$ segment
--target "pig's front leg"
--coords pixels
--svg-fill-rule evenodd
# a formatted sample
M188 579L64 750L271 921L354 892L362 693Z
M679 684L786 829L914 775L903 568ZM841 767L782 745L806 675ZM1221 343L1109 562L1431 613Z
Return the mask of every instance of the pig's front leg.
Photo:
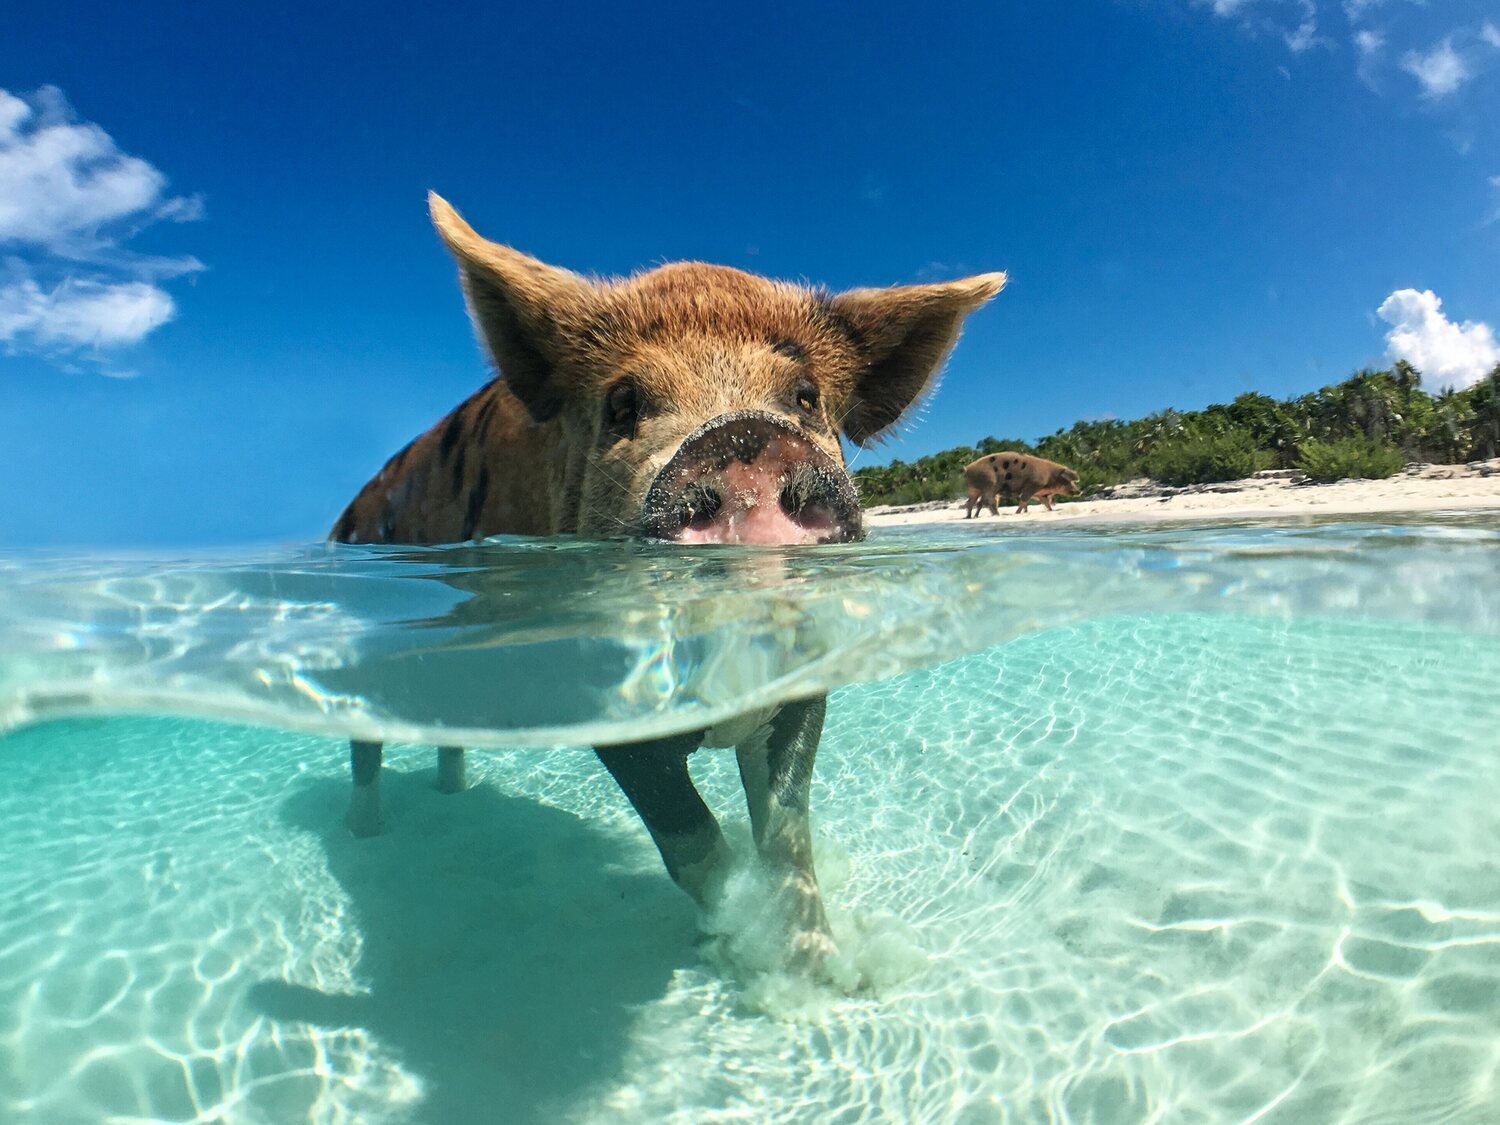
M726 851L719 825L696 789L688 771L687 758L702 743L703 731L651 741L596 748L597 754L643 820L673 880L706 909L724 873Z
M738 763L747 798L756 846L774 881L781 908L785 910L793 928L791 938L794 961L811 966L835 951L814 868L809 813L809 794L814 762L826 711L826 696L786 704L746 742L736 747Z

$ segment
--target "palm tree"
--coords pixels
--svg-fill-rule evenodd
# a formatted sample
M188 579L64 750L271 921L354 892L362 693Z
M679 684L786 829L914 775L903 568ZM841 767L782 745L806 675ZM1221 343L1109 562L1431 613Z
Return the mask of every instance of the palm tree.
M1421 380L1420 372L1405 359L1397 361L1392 370L1392 375L1396 384L1404 394L1409 394L1417 388Z
M1430 429L1430 441L1434 460L1444 463L1453 463L1463 460L1468 442L1468 431L1475 418L1475 414L1467 396L1450 388L1440 394L1433 404L1433 422Z
M1182 436L1185 424L1183 415L1174 409L1169 408L1151 415L1141 421L1139 433L1132 445L1131 452L1138 457L1144 458L1159 446Z
M1468 454L1469 458L1485 460L1500 456L1500 362L1483 379L1466 392L1473 413L1472 442Z

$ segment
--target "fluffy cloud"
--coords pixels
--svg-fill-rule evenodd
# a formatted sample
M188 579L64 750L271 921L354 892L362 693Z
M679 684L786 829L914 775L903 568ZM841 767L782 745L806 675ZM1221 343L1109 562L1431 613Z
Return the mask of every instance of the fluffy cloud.
M1270 32L1279 34L1293 53L1299 54L1319 45L1328 45L1328 41L1319 35L1317 21L1318 10L1315 0L1193 0L1200 5L1206 3L1217 16L1235 20L1253 32Z
M1357 24L1365 20L1367 15L1374 16L1377 9L1390 9L1393 5L1393 0L1344 0L1342 7L1350 24ZM1429 0L1403 0L1410 7L1425 8L1429 6ZM1443 6L1443 0L1439 0L1439 6Z
M1357 72L1371 86L1379 60L1393 27L1407 26L1409 41L1410 21L1400 15L1399 9L1428 9L1430 0L1344 0L1337 6L1330 0L1190 0L1195 6L1207 8L1220 17L1235 21L1251 32L1278 34L1292 53L1302 54L1317 46L1334 48L1333 40L1319 32L1319 21L1326 21L1337 7L1341 7L1354 45ZM1439 0L1426 24L1441 20L1450 30L1427 50L1412 48L1391 60L1419 83L1422 93L1431 100L1442 99L1454 93L1487 65L1487 50L1500 47L1500 25L1490 18L1475 24L1456 11L1456 4ZM1370 26L1377 19L1381 26Z
M1255 37L1279 37L1292 55L1314 59L1313 48L1328 48L1328 59L1348 57L1360 82L1378 94L1412 93L1413 87L1433 114L1462 114L1468 93L1484 84L1472 81L1495 68L1500 47L1500 24L1494 17L1478 18L1473 0L1186 0L1194 8L1232 22ZM1468 155L1473 142L1468 128L1448 133L1460 153ZM1329 30L1338 25L1340 8L1344 21L1336 44ZM1285 79L1294 77L1288 66L1276 67Z
M1388 356L1393 360L1405 360L1422 372L1424 381L1430 389L1442 387L1462 388L1476 383L1500 362L1500 344L1488 324L1469 321L1454 324L1442 311L1442 301L1430 290L1403 289L1392 293L1378 308L1378 315L1392 326L1386 336Z
M1301 22L1295 30L1284 33L1284 38L1290 50L1294 53L1301 53L1318 44L1319 40L1315 21L1308 19Z
M1367 29L1362 29L1355 32L1353 39L1356 49L1356 72L1361 82L1372 89L1377 89L1377 75L1386 41L1384 35L1379 32Z
M112 283L70 279L46 291L31 278L23 278L0 289L0 339L12 340L26 335L41 345L65 348L109 348L134 343L171 318L175 310L170 296L157 286L141 281Z
M1427 52L1409 51L1402 58L1401 67L1419 81L1425 95L1430 98L1439 98L1451 94L1472 76L1471 70L1460 54L1454 49L1451 39L1445 39Z
M175 315L175 303L159 281L203 268L195 259L150 257L130 252L127 241L145 227L160 221L185 222L203 217L199 199L168 195L166 176L144 159L122 152L102 127L78 120L59 90L48 87L25 99L0 89L0 248L6 255L0 274L0 344L11 352L32 351L53 357L82 351L96 358L104 351L136 343Z

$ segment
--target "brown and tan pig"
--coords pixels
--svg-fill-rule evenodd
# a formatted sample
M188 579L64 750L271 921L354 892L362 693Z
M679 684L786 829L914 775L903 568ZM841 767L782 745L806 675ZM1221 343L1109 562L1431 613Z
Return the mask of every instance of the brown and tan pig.
M1006 276L992 273L946 283L828 293L714 265L676 262L621 280L595 281L482 238L435 194L429 199L434 225L454 257L477 334L500 374L389 461L339 517L331 538L348 543L444 544L501 534L645 537L686 543L801 544L862 539L861 511L839 439L863 446L888 431L929 387L969 314L1001 290ZM735 746L758 851L780 878L794 926L793 955L812 962L832 948L812 861L808 813L809 783L826 707L821 697L794 702L704 731L642 743L597 747L597 754L644 821L674 881L704 905L724 875L725 849L718 824L688 776L688 756L702 746ZM351 749L355 786L348 824L360 836L379 831L380 743L355 743ZM447 747L440 753L440 785L449 791L463 787L462 750Z
M1077 473L1058 463L1031 455L1008 451L1003 451L979 458L965 467L964 476L969 489L965 518L972 518L987 506L992 514L998 515L998 498L1002 493L1020 498L1017 514L1026 513L1031 498L1041 498L1049 512L1054 508L1053 495L1077 496L1080 492Z

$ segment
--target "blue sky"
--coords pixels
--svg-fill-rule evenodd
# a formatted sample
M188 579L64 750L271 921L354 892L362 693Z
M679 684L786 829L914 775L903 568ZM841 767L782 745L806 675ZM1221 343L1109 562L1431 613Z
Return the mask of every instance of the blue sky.
M393 5L63 4L11 6L0 45L0 387L0 545L184 545L317 539L381 461L486 379L447 260L425 219L424 192L439 189L485 234L581 272L622 273L669 258L698 258L837 287L940 279L997 268L1011 271L1011 287L972 321L939 393L913 430L859 462L911 457L988 435L1034 437L1084 417L1128 416L1228 399L1248 389L1290 396L1405 354L1437 380L1462 384L1495 358L1500 312L1500 15L1492 0L1207 0L1203 2L1076 0L1066 4L657 5Z

